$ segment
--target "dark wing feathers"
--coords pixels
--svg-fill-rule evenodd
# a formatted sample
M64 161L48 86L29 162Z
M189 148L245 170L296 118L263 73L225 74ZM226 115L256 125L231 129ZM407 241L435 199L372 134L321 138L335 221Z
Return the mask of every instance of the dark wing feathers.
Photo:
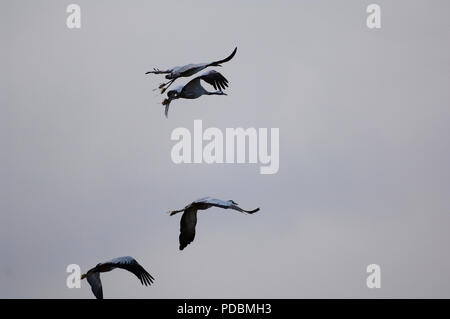
M226 58L222 60L216 61L209 64L209 66L218 66L223 63L230 61L234 56L236 54L237 48L236 46L235 48L231 54Z
M100 278L100 273L98 272L88 272L86 278L90 286L93 293L97 299L103 299L102 284Z
M229 206L224 206L220 204L211 204L209 205L225 209L232 209L241 212L245 213L252 214L259 211L260 209L261 208L257 208L253 210L245 210L234 204Z
M216 71L212 70L200 76L200 78L211 85L216 89L220 90L221 91L228 87L228 81L223 75Z
M111 265L115 267L124 269L129 271L133 273L141 282L144 286L150 285L153 283L154 279L134 258L130 257L126 257L122 258L118 258L116 262L111 262Z
M127 270L133 273L141 282L141 284L146 285L144 286L150 285L153 283L154 279L144 268L135 261L134 263L128 264L122 264L118 265L118 268L122 268Z
M179 245L180 243L179 249L182 250L195 239L195 229L197 221L197 209L193 208L187 208L184 212L180 221L180 226Z
M249 213L247 214L252 214L257 212L261 209L259 208L257 208L253 210L245 210L236 205L233 205L229 208L236 210L240 212Z

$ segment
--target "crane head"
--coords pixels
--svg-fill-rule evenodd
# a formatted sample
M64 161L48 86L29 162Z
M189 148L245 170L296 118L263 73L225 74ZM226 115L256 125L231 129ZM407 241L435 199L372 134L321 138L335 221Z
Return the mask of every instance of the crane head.
M167 95L170 100L179 98L179 94L178 90L171 90L167 92Z

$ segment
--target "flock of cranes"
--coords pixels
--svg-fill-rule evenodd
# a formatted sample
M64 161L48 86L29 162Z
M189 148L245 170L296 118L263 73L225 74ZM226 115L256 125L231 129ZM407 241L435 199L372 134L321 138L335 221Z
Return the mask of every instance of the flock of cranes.
M188 245L194 241L197 221L197 211L204 210L214 207L225 209L230 209L247 214L252 214L258 212L259 208L251 210L245 210L238 206L238 204L232 200L222 200L210 197L206 197L194 201L181 209L170 211L170 216L183 212L180 222L179 250L183 250ZM190 99L195 99L203 95L226 95L223 91L228 85L228 81L223 75L216 71L210 70L188 82L186 85L178 87L177 89L168 91L167 98L162 102L165 107L165 114L167 118L170 101L181 98ZM112 260L98 264L86 273L81 275L81 279L87 279L93 293L97 299L103 299L103 290L100 277L100 273L108 272L117 268L124 269L134 274L140 281L143 286L151 285L154 281L154 277L147 272L133 257L127 256L112 259ZM232 59L236 53L237 49L236 47L233 52L226 58L222 60L208 63L195 64L191 64L162 71L155 69L146 73L161 74L167 74L165 78L171 81L160 84L161 94L178 78L191 76L204 69L211 66L218 66ZM200 82L202 80L213 86L218 91L210 92L204 89Z
M203 95L226 95L223 91L228 85L228 80L223 75L216 71L211 70L193 79L183 86L180 86L173 90L168 91L166 100L165 98L162 103L165 107L165 116L168 117L168 112L170 103L172 100L181 98L188 99L196 99ZM181 77L189 77L209 67L216 66L220 66L224 63L230 61L236 53L237 46L228 57L222 60L207 63L189 64L183 66L179 66L163 71L156 68L152 71L145 72L148 74L167 74L165 77L171 81L160 84L159 88L162 95L172 83L177 79ZM207 91L202 85L200 80L202 80L213 86L218 91L212 92Z

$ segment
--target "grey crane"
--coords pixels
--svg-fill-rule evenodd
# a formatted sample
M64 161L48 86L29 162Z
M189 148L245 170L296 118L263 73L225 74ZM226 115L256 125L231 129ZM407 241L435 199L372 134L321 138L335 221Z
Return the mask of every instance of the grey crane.
M169 80L168 82L160 84L159 89L161 89L161 94L163 94L166 90L174 81L180 77L188 77L193 75L208 67L213 66L220 66L224 63L229 61L233 58L237 50L237 46L230 55L225 59L212 62L195 64L189 64L182 66L177 66L170 69L164 70L160 70L157 68L155 68L151 71L146 72L146 74L166 74L165 78Z
M163 100L162 104L165 106L165 116L168 117L169 106L172 100L181 98L188 99L194 99L198 98L203 95L226 95L222 90L228 87L228 81L223 75L216 71L210 70L195 78L190 81L185 85L169 91L167 93L167 98ZM210 92L205 89L201 84L200 79L208 83L218 90L214 92Z
M100 278L100 273L104 272L108 272L116 268L124 269L129 271L136 275L143 285L147 286L153 283L154 279L133 257L127 256L122 257L118 257L106 262L97 264L94 268L90 269L86 274L82 274L81 279L85 279L86 278L91 287L91 289L97 299L103 299L103 295L102 284Z
M239 207L237 203L232 200L228 200L226 201L210 197L207 197L196 200L182 209L178 210L170 211L170 217L180 212L184 212L181 219L180 224L179 249L182 250L195 239L195 229L197 222L197 210L205 210L212 207L217 207L225 209L232 209L243 213L252 214L259 211L259 207L253 210L245 210Z

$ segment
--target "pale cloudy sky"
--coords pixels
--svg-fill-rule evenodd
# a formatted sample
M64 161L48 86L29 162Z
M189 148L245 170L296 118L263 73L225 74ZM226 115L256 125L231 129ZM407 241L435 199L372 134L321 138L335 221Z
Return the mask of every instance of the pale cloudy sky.
M367 1L210 1L182 2L164 1L2 1L0 13L1 57L0 132L0 297L55 298L93 298L86 281L79 290L65 287L67 264L78 263L84 271L105 259L132 254L157 279L153 287L142 287L132 274L120 270L102 275L105 298L164 298L239 297L256 298L344 297L450 297L450 231L450 90L449 1L376 1L382 8L382 30L370 30L365 26ZM259 165L175 165L170 159L171 133L175 127L193 128L194 119L203 119L203 127L276 127L280 129L280 169L277 175L259 175ZM151 90L160 83L159 77L143 75L152 68L200 62L226 57L236 45L239 49L234 59L219 70L231 81L227 96L174 101L167 121L163 116L162 97ZM178 251L179 216L171 217L164 213L204 196L233 199L246 208L262 207L260 212L251 216L215 209L200 213L195 241L182 252ZM366 287L366 265L374 263L382 266L382 289L370 290ZM67 4L78 3L82 11L82 29L70 30L65 26Z

